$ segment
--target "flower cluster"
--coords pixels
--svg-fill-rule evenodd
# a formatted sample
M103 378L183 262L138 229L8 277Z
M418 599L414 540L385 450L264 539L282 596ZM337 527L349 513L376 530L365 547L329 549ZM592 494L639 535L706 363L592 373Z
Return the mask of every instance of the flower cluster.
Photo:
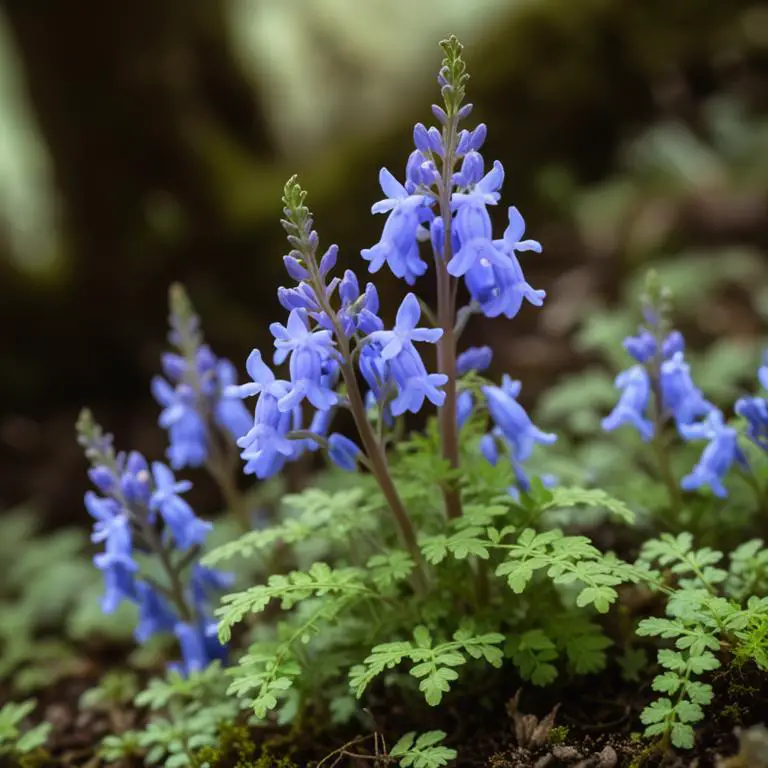
M673 419L680 433L684 436L685 428L697 418L708 415L714 408L695 385L690 374L690 367L684 360L685 341L679 331L672 331L658 340L658 327L654 328L657 334L642 326L637 335L628 337L624 342L624 347L637 364L617 375L615 385L621 392L618 403L610 415L603 420L603 428L609 432L625 424L633 426L645 441L652 439L658 428L669 419ZM660 402L655 404L657 411L654 420L649 417L652 395L659 398Z
M689 366L684 359L685 342L678 330L665 333L661 313L654 309L646 309L646 317L650 328L642 327L637 334L624 340L624 348L637 363L618 375L615 383L621 394L613 411L603 420L602 425L607 432L624 425L632 426L646 442L657 437L667 422L674 421L679 436L685 441L707 440L707 444L697 464L680 482L681 489L690 491L708 487L718 498L728 496L723 480L734 465L746 472L750 469L745 455L739 444L739 432L728 424L722 412L706 399L692 379ZM735 411L747 421L747 437L768 452L768 401L759 397L743 397L736 402ZM758 377L764 385L768 379L768 353L765 365L759 370Z
M198 518L182 495L192 487L190 481L178 481L169 467L159 462L149 463L139 452L114 454L111 435L105 435L85 411L78 424L79 439L93 465L88 474L98 492L88 491L85 496L86 508L94 521L92 541L103 546L103 551L95 555L94 564L102 571L105 583L102 610L111 614L125 599L138 605L139 621L134 634L137 641L142 643L158 633L171 632L178 638L182 659L177 668L184 673L203 668L214 659L224 659L226 649L219 644L208 601L212 595L230 583L227 575L204 567L196 561L197 552L211 531L211 524ZM155 557L164 570L164 583L142 574L138 554Z
M162 368L166 378L157 375L152 382L152 393L163 409L159 418L159 425L168 431L169 443L167 457L173 469L202 466L209 462L212 454L218 450L217 440L235 441L250 428L250 416L239 399L226 394L237 381L236 369L230 361L216 357L208 345L202 343L198 318L192 311L188 299L179 285L171 288L171 329L169 340L178 352L162 354Z
M289 378L277 378L259 350L252 351L246 366L252 382L226 391L243 397L258 396L252 428L238 440L247 473L269 478L309 448L323 446L334 464L353 470L359 462L377 464L371 454L371 436L360 416L376 416L388 428L402 414L419 412L427 401L441 409L450 396L450 423L443 430L445 444L466 422L477 406L469 390L457 391L456 378L471 370L482 370L490 364L490 349L480 347L457 357L454 333L456 282L462 279L471 301L462 314L482 313L488 317L515 317L525 300L540 307L546 294L527 283L517 253L542 250L538 241L524 239L525 222L516 207L508 208L508 224L501 238L494 239L489 207L498 205L505 170L497 160L488 169L480 152L487 134L485 125L458 130L473 108L462 104L464 82L457 50L445 49L448 55L439 76L446 107L432 106L438 125L416 124L413 133L414 148L407 159L402 183L385 167L378 175L384 198L373 205L373 214L387 214L379 242L360 253L372 274L386 267L411 286L434 264L438 283L438 307L434 327L421 327L422 308L415 294L409 292L398 309L393 328L387 329L380 315L377 288L370 282L363 288L351 269L339 277L333 275L339 251L334 244L318 259L318 238L300 186L292 179L285 187L285 226L292 249L283 259L287 273L297 284L277 290L280 303L289 314L286 324L272 324L275 366L289 360ZM530 485L521 467L535 443L551 443L555 438L536 429L516 399L519 386L507 380L502 387L486 386L483 402L496 426L488 439L508 449L522 491ZM329 430L334 410L340 407L352 410L365 451L354 442ZM438 344L438 372L428 371L417 345ZM456 445L446 447L446 457L456 462ZM358 403L358 375L367 385ZM307 429L305 403L315 410ZM431 259L422 252L430 244Z

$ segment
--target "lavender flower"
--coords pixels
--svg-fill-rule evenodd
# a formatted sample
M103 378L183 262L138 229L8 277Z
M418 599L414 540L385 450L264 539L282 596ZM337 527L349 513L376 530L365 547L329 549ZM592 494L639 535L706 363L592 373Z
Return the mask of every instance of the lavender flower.
M355 442L337 432L330 435L328 442L328 455L334 464L347 471L355 471L357 467L357 462L362 452Z
M763 450L768 451L768 400L758 397L742 397L736 402L735 411L747 421L747 437Z
M182 663L175 666L184 674L206 665L214 659L223 659L226 651L213 637L199 635L203 627L208 633L212 625L209 615L208 593L219 590L229 582L227 575L205 568L190 560L190 548L202 544L211 528L210 524L199 519L180 495L192 486L188 481L177 481L171 469L157 461L150 468L145 458L137 452L115 455L110 435L105 437L88 412L83 412L78 422L79 439L93 465L89 473L104 497L89 490L85 495L85 506L94 521L92 541L104 544L104 551L94 556L94 563L104 574L105 590L101 608L106 614L114 611L122 601L128 600L139 605L139 619L133 635L142 644L158 633L176 633L182 652ZM134 542L149 557L155 556L167 584L144 577L133 556ZM166 527L162 536L157 533L156 514L158 510ZM179 631L180 625L197 628L197 641L185 630Z
M156 376L152 381L151 390L155 400L163 407L158 424L168 432L169 442L167 456L173 468L198 467L204 465L210 453L211 430L216 428L234 441L248 429L249 419L247 411L239 401L226 393L236 382L236 372L232 363L224 359L217 359L207 345L201 345L196 350L192 369L184 357L171 353L164 354L162 360L165 377Z
M462 429L472 415L474 408L474 399L471 392L468 390L464 390L458 394L456 405L456 419L458 429Z
M492 170L476 183L472 189L465 193L453 193L452 198L452 209L455 213L453 224L461 246L448 263L447 268L450 275L457 277L464 275L479 260L484 258L489 262L503 268L508 265L504 254L496 248L492 239L492 224L486 206L496 204L499 199L499 189L503 183L504 173L501 163L496 160Z
M191 483L186 480L177 482L171 469L159 462L153 462L152 467L152 473L155 483L155 490L152 494L149 505L151 511L159 511L174 540L177 547L183 550L199 545L205 540L212 527L211 523L200 520L189 505L179 494L185 492L191 488Z
M758 370L758 379L763 389L768 390L768 349L764 355L764 363L762 367Z
M275 363L280 365L290 354L291 389L279 399L278 407L282 411L290 411L297 406L306 398L314 406L320 410L326 410L337 403L337 395L323 382L323 376L327 369L325 365L334 352L333 341L330 331L323 329L311 331L300 310L293 310L289 315L287 327L275 322L269 327L275 339Z
M681 487L685 490L694 490L707 485L717 497L724 498L728 495L722 480L735 462L747 469L746 460L738 445L738 434L736 430L725 425L722 413L717 410L711 410L705 422L695 425L687 424L682 427L683 436L688 440L707 439L709 443L703 452L699 461L690 474L681 479Z
M462 353L457 356L456 365L457 376L461 376L471 371L476 371L480 372L486 370L491 364L493 352L489 346L482 347L470 347Z
M379 243L361 252L362 258L370 262L369 271L375 274L386 262L396 277L404 279L411 286L415 279L426 272L427 264L419 256L417 236L420 225L431 220L435 216L429 207L429 199L422 195L412 194L385 168L381 168L379 179L382 190L387 197L372 206L372 214L389 212Z
M637 365L620 373L615 380L615 386L622 391L619 401L610 415L603 419L602 426L604 430L611 431L625 424L635 427L640 434L643 440L648 441L653 437L654 431L653 423L647 419L645 415L650 401L651 387L650 377L646 369L641 365Z
M662 396L662 404L665 411L673 416L678 427L692 423L697 417L704 416L713 410L714 406L705 399L700 389L695 386L690 375L690 366L685 363L682 351L676 351L670 358L662 363L660 374L660 384Z
M535 443L552 444L557 440L556 435L544 432L535 426L526 412L516 399L519 394L521 387L521 383L512 380L505 374L501 387L491 386L486 386L482 388L490 415L500 432L507 441L513 450L513 456L519 462L524 462L531 454Z
M428 374L419 354L413 345L413 341L422 341L434 343L442 336L442 329L416 328L421 312L418 301L414 295L409 293L403 301L398 311L394 329L390 331L376 331L367 338L379 347L378 360L370 362L372 368L386 369L397 385L398 393L391 405L392 414L397 416L407 411L418 412L426 398L439 407L444 402L445 394L438 389L448 381L444 374Z

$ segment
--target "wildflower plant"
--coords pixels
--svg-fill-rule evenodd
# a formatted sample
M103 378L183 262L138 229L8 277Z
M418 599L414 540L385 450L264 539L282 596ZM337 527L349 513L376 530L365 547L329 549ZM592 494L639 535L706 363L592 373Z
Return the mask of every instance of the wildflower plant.
M294 176L284 187L284 224L290 249L283 262L292 283L277 292L288 319L272 324L274 366L288 364L284 379L269 364L267 351L254 349L245 365L252 381L224 392L256 400L252 428L238 440L245 473L268 479L308 450L322 450L339 469L357 473L349 482L356 491L311 491L284 499L285 520L215 549L203 559L210 566L287 542L296 549L314 542L316 562L225 597L217 611L219 640L229 644L235 626L277 602L285 613L271 634L261 634L232 669L231 693L249 702L259 719L276 709L285 721L301 706L328 704L335 720L348 719L369 687L381 679L420 691L428 705L437 706L455 685L464 666L500 666L506 657L534 684L552 682L561 664L581 673L601 669L609 642L595 618L617 599L617 584L643 578L640 569L598 551L587 538L539 528L540 519L548 510L585 504L609 509L630 521L632 512L600 490L556 487L555 477L533 475L526 467L536 447L551 445L557 437L538 428L518 400L522 384L505 376L500 386L482 377L492 358L488 346L458 351L461 333L473 314L513 319L525 303L541 307L546 294L527 283L517 253L542 251L540 243L525 238L522 214L510 206L503 236L494 238L490 209L500 203L504 170L497 160L487 169L482 153L486 126L465 127L473 107L464 101L468 78L460 44L453 37L442 44L444 59L438 78L443 103L431 107L435 125L416 124L402 182L386 168L378 175L384 198L373 205L372 213L387 215L379 242L360 253L372 275L387 268L410 287L434 274L438 306L431 310L411 291L402 299L391 327L382 318L375 283L363 284L351 269L336 275L337 245L322 249L304 191ZM403 418L435 408L424 434L405 435ZM352 415L354 436L334 431L334 416L343 410ZM533 585L536 598L518 597ZM470 303L459 308L458 296L466 294Z
M689 364L685 361L685 341L683 335L670 327L671 296L659 283L655 273L650 271L643 299L645 322L636 335L625 338L624 348L636 363L616 377L615 384L621 393L616 406L602 422L603 429L610 432L625 425L637 431L643 441L653 443L659 477L667 487L671 512L679 514L684 503L682 492L706 491L721 499L729 495L724 479L732 472L738 474L755 492L760 505L765 499L766 487L759 462L750 464L747 448L749 444L764 456L768 451L768 400L759 396L743 396L734 403L731 410L743 419L746 428L740 430L728 420L722 410L708 400L694 382ZM669 425L673 425L679 439L685 443L707 442L698 461L682 478L675 477L670 459ZM761 365L757 378L763 385L768 368Z
M475 314L512 321L526 304L541 308L547 293L528 284L518 255L543 252L539 241L525 238L525 221L516 206L507 207L504 230L495 238L491 211L500 205L504 168L481 155L488 129L469 124L468 77L460 43L452 37L441 44L440 103L432 106L432 126L416 123L403 177L381 168L382 197L371 211L385 216L379 241L359 254L372 276L387 268L409 288L390 323L384 316L375 283L338 267L338 245L322 248L305 191L294 176L283 187L283 221L289 247L283 261L289 282L277 290L285 316L270 325L274 349L253 349L245 364L249 380L239 385L233 364L216 357L203 340L198 319L181 287L171 288L170 345L151 390L162 409L158 422L168 434L167 464L119 452L86 410L78 423L79 439L91 464L85 504L94 521L95 565L104 573L104 612L126 601L138 605L137 642L165 633L176 638L182 661L135 699L158 712L145 731L117 735L103 748L116 759L139 750L151 764L195 765L195 749L215 745L217 729L247 710L250 723L297 723L309 709L337 725L353 718L369 690L387 687L434 707L490 669L508 665L533 686L550 685L560 674L589 675L607 667L615 640L633 649L600 619L619 599L619 589L657 592L665 614L640 620L636 634L658 642L657 698L641 713L647 736L681 748L693 745L693 729L713 695L706 674L730 663L753 663L766 672L766 549L757 538L728 552L697 545L692 534L678 530L692 499L728 498L732 473L739 473L764 512L768 487L768 401L763 392L738 398L731 419L694 384L682 334L671 326L671 296L652 273L645 288L642 327L623 342L631 363L614 379L619 398L601 423L605 433L629 429L639 435L650 484L665 489L667 499L651 509L658 537L647 541L635 563L605 551L581 531L569 534L556 524L562 518L581 524L585 507L630 526L642 509L590 484L589 466L565 473L582 484L560 482L554 469L557 434L539 428L519 400L522 383L505 374L499 383L485 377L493 356L488 346L461 348L461 335ZM332 482L283 497L277 519L256 528L237 474L268 480L310 451L327 457ZM192 484L175 473L204 467L212 475L243 533L204 553L212 525L195 514L185 497ZM405 734L389 753L403 765L444 766L455 754L440 731ZM280 565L259 582L218 597L233 582L218 566L280 549ZM435 280L436 307L428 307L417 295L419 280ZM208 700L170 707L173 697L204 690ZM406 433L411 414L425 416L422 432ZM768 391L768 356L758 371L759 384Z

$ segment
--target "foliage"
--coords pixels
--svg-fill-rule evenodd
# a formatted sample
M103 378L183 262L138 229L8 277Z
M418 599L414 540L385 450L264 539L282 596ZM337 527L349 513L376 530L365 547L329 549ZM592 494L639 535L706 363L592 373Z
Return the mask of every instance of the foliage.
M131 611L122 611L110 620L98 609L92 610L93 602L101 590L98 577L89 562L86 537L78 530L67 529L41 533L39 517L34 510L24 508L3 514L3 535L0 539L0 559L3 563L4 575L0 589L0 680L11 677L14 688L22 692L49 685L58 678L77 671L81 665L74 643L86 637L93 638L102 637L119 640L129 636Z
M29 728L25 727L25 721L35 708L37 703L33 700L28 700L20 703L7 703L0 710L0 756L19 759L29 756L41 750L45 745L52 727L49 723L41 723Z
M760 541L749 542L732 556L729 571L717 566L724 560L723 553L708 548L694 549L691 534L683 533L676 537L667 534L645 543L640 560L649 566L657 564L666 569L674 579L674 587L666 603L666 618L646 618L641 621L637 631L640 636L651 636L673 641L674 647L660 649L656 658L663 672L655 677L652 688L663 695L651 702L641 715L646 736L660 736L677 747L691 749L694 743L694 725L704 718L704 707L712 702L712 686L699 678L719 668L730 653L742 663L749 661L768 672L768 658L765 653L765 628L768 621L768 598L751 595L744 601L744 592L739 589L740 578L755 579L764 575L765 550ZM751 553L753 568L745 570L745 552Z
M390 757L397 758L402 768L439 768L446 765L457 756L456 751L439 744L446 738L446 733L442 731L430 731L417 736L414 732L405 733L393 746L389 752Z
M236 700L226 695L226 681L218 664L214 663L203 670L184 675L173 669L163 678L152 678L145 689L138 692L133 699L135 706L149 709L150 715L145 727L138 730L132 729L105 737L100 748L101 757L108 762L117 762L131 756L141 755L147 765L160 765L169 767L190 766L197 768L200 764L196 754L204 747L214 747L219 743L219 731L223 725L234 722L238 717L241 708ZM123 678L86 694L84 705L99 704L108 697L122 699L126 680Z
M180 497L192 484L135 452L119 453L86 411L77 427L99 495L87 493L86 506L95 522L92 540L105 546L93 560L105 578L104 613L125 602L139 608L135 639L176 637L183 660L137 693L131 676L108 675L80 703L113 715L131 702L148 713L142 728L114 718L100 756L113 763L137 756L148 765L195 766L232 759L260 766L271 757L265 747L258 756L249 733L262 726L304 727L307 711L320 726L347 724L387 688L409 709L475 694L505 664L536 687L618 665L625 680L642 682L648 653L656 651L655 698L640 715L647 736L663 747L690 748L713 695L711 672L738 664L768 671L768 550L743 535L768 499L768 401L760 395L737 397L754 373L758 344L713 343L705 354L688 353L684 336L672 326L673 293L683 322L691 320L724 279L748 290L759 267L750 251L729 251L729 258L690 252L683 270L662 262L612 310L586 305L572 317L578 350L625 368L614 381L598 364L548 391L538 412L559 434L540 429L520 402L521 383L505 375L499 384L483 375L492 360L490 348L459 350L458 339L473 315L514 318L526 302L540 308L547 293L528 284L519 259L542 244L524 237L526 224L517 208L509 206L503 237L494 240L489 207L499 203L504 168L496 161L486 174L482 155L486 126L464 129L468 77L460 43L449 37L439 75L442 102L431 110L437 125L417 124L403 184L384 168L375 212L388 214L379 241L360 253L373 274L385 267L409 285L434 268L437 305L434 312L411 292L403 299L392 327L384 323L375 284L362 285L350 269L334 278L338 247L321 252L306 192L294 176L284 186L282 223L289 245L283 261L292 284L277 293L288 320L273 323L274 365L289 364L282 379L255 348L245 364L250 380L238 386L234 367L204 344L198 318L181 286L171 288L170 345L153 388L173 470L207 470L242 532L202 553L212 527ZM94 597L91 566L82 567L83 542L61 535L11 569L8 605L0 603L0 631L10 648L3 673L30 662L52 594L35 581L41 563L56 557L70 560L57 588ZM717 163L679 126L663 126L634 145L632 160L643 184L681 196L687 179L667 160L672 154L701 179L718 177ZM271 482L287 465L319 452L338 470L313 487L279 497L269 520L257 516L239 485L239 451L244 473ZM403 735L387 756L408 768L442 767L456 756L442 731ZM516 728L542 744L554 725L554 711L539 724L516 711ZM267 573L233 582L210 566L233 562L244 575L254 561ZM637 614L621 596L650 594L661 610ZM355 424L354 439L331 429L340 410ZM86 636L90 619L70 600L65 609ZM408 434L406 417L431 406L419 432ZM580 226L589 231L593 212L588 202L575 212ZM660 244L633 240L628 222L633 257ZM624 188L628 219L639 190ZM758 381L768 390L768 358L758 370ZM701 284L688 279L693 268L710 276ZM622 552L642 550L633 564L611 550ZM635 334L637 294L644 322ZM229 588L214 611L210 597ZM423 344L435 345L436 354L422 356Z

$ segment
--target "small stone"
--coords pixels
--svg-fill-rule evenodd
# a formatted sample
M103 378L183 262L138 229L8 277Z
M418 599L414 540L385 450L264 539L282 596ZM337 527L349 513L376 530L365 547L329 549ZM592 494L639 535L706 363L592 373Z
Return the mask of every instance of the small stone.
M596 768L615 768L618 762L618 757L616 752L612 746L605 746L598 756L598 761L596 764Z
M582 756L576 748L572 746L565 746L559 745L552 748L552 755L559 760L576 760L581 758Z

